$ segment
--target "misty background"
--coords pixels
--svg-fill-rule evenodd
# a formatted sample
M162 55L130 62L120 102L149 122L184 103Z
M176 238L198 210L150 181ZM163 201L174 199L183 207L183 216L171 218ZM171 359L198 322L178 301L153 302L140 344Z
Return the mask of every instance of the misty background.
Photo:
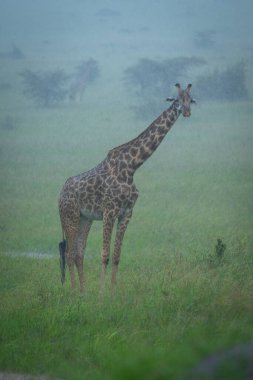
M23 88L19 74L24 68L36 71L61 68L69 75L80 62L92 58L98 62L100 73L99 77L85 97L90 99L99 107L101 103L114 102L126 102L125 106L138 102L141 93L133 100L134 88L133 84L126 83L126 70L135 65L143 58L159 62L177 57L196 57L203 60L203 65L193 65L181 76L173 80L192 81L195 85L196 77L202 74L207 75L216 70L225 70L229 65L244 64L247 91L252 97L252 65L253 61L252 30L252 16L253 6L250 0L237 1L233 0L194 0L190 2L182 0L176 2L168 0L148 1L87 1L75 0L71 1L59 0L52 1L28 0L21 1L9 0L0 0L0 44L2 97L4 102L4 107L18 107L22 101L21 97ZM16 79L12 88L19 96L13 105L11 90L3 93L4 83ZM168 78L167 86L168 90L167 96L171 95L171 78ZM21 56L12 54L16 48ZM15 63L15 58L20 60Z

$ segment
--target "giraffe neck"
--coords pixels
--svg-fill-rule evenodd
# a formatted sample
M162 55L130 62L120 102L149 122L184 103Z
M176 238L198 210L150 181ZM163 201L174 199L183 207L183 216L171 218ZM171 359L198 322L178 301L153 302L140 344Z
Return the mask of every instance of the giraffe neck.
M119 164L119 170L121 170L121 167L127 170L128 174L132 174L150 157L160 144L179 116L181 112L177 108L177 101L174 101L172 105L165 111L146 129L138 136L132 140L127 143L113 149L109 153L108 158L112 158L113 162L115 159Z

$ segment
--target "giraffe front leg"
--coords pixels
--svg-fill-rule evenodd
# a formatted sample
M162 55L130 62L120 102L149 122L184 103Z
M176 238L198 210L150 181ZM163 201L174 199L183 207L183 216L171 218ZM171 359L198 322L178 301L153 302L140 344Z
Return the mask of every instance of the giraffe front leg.
M105 285L105 279L107 266L109 262L110 249L111 237L115 219L114 213L107 210L103 212L103 240L102 261L101 280L100 289L100 293L102 293L104 289Z
M123 217L119 218L117 228L114 250L112 260L112 277L111 281L112 287L112 291L114 291L116 283L116 280L121 251L122 243L126 229L131 218L132 214L132 210L129 210Z

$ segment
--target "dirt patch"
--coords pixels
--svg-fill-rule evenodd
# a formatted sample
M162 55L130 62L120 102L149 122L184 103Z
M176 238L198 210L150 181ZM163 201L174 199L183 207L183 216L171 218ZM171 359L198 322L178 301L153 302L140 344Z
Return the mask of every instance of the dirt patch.
M1 371L0 376L0 380L49 380L49 378L44 376L34 376L27 374L8 373L2 373Z
M57 257L59 256L57 256L49 253L39 252L27 252L23 253L9 252L5 252L4 255L7 256L15 258L25 257L35 259L53 259Z

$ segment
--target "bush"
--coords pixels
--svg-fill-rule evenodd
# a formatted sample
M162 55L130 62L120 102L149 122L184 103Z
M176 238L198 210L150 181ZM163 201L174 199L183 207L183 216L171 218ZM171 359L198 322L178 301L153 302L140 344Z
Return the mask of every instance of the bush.
M208 74L200 76L197 79L196 87L197 97L207 100L225 100L229 101L246 100L249 98L248 92L246 86L246 81L245 66L243 62L240 62L233 65L227 67L226 69L222 70L215 69L214 71Z
M53 106L58 104L65 99L68 91L66 86L69 76L65 74L64 70L58 69L53 71L44 71L34 72L30 70L25 70L20 74L23 78L25 87L24 94L31 99L37 104L44 107L48 107Z

